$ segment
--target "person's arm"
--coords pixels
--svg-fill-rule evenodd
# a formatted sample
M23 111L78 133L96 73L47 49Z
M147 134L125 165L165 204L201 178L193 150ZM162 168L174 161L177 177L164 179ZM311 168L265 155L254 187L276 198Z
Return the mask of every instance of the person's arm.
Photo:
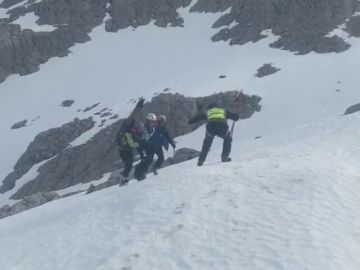
M135 107L126 120L127 122L131 122L132 120L137 118L138 117L145 100L142 96L137 103Z
M168 142L173 148L176 148L175 142L173 140L169 134L169 133L166 127L163 127L161 130L162 133L165 138Z
M240 117L239 114L228 111L226 111L226 118L229 119L236 121L238 121Z
M192 124L200 121L204 121L207 120L206 114L205 113L201 113L201 114L196 115L189 120L188 123L188 124Z

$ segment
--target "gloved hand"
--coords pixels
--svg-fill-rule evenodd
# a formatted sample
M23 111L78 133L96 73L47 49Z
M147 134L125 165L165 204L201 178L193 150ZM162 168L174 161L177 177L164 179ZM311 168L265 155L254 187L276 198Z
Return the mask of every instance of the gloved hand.
M143 105L145 101L146 100L142 97L141 97L138 102L136 106L137 108L141 108Z

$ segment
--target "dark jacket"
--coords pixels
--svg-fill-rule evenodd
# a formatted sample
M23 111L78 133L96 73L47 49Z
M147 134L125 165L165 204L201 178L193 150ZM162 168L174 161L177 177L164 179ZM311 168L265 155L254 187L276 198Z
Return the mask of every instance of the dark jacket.
M124 120L123 124L117 134L116 138L116 142L120 149L138 148L139 146L139 141L141 138L142 131L140 127L137 123L137 118L144 102L145 101L141 98L132 112L126 120Z
M173 140L170 136L168 131L165 125L161 125L157 124L156 126L146 125L145 125L143 137L146 142L151 146L164 146L167 151L168 148L168 144L172 145L173 148L175 148L175 144Z

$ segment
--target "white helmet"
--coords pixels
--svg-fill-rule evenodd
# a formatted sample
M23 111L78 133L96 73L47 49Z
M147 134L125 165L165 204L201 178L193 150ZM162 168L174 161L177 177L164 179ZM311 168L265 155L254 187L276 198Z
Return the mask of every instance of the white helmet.
M166 120L167 120L165 115L161 114L162 115L159 115L157 119L158 119L158 121L162 122L166 122Z
M146 119L150 121L156 121L157 119L156 115L153 113L149 113L146 115Z

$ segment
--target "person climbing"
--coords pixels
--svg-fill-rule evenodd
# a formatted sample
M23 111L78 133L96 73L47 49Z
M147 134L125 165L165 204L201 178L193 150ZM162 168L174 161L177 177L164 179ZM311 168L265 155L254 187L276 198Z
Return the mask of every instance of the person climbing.
M134 177L138 180L140 181L146 178L146 173L152 161L153 157L151 158L151 153L152 151L151 146L149 142L149 139L154 135L157 123L157 118L155 114L153 113L149 113L146 115L146 119L143 131L141 143L141 147L144 151L145 152L145 156L141 161L140 163L135 166Z
M158 174L157 170L161 167L164 161L164 154L163 149L164 147L167 152L170 144L172 146L174 153L176 146L174 141L171 137L166 126L166 116L162 114L158 116L157 121L157 125L155 129L155 133L153 135L149 140L150 148L151 150L149 154L149 159L155 155L157 156L157 160L154 165L152 169L153 169L153 173L156 175Z
M119 148L119 154L121 159L124 164L124 169L122 173L120 181L120 185L124 185L128 183L129 179L129 175L131 170L133 166L134 158L134 151L136 148L142 160L144 157L143 150L140 144L142 133L141 127L137 118L144 103L144 99L141 97L133 111L129 116L123 123L116 137L117 144Z
M143 162L138 165L135 173L139 180L144 179L149 168L153 161L155 155L157 156L157 160L152 168L155 175L158 174L157 170L161 167L164 161L164 157L163 146L167 151L169 144L171 145L175 151L176 146L173 140L170 136L168 131L166 127L166 115L160 115L157 117L152 113L147 114L147 120L145 126L144 132L145 142L145 147L146 156Z
M207 120L206 129L206 133L205 138L203 142L202 149L198 161L197 165L202 166L207 156L212 144L214 137L217 136L223 138L223 147L221 157L222 162L227 162L231 161L230 156L232 139L227 122L227 119L231 119L235 121L239 121L239 115L235 113L228 111L221 107L215 102L209 104L206 111L191 118L188 123L191 124L198 122L202 120Z

